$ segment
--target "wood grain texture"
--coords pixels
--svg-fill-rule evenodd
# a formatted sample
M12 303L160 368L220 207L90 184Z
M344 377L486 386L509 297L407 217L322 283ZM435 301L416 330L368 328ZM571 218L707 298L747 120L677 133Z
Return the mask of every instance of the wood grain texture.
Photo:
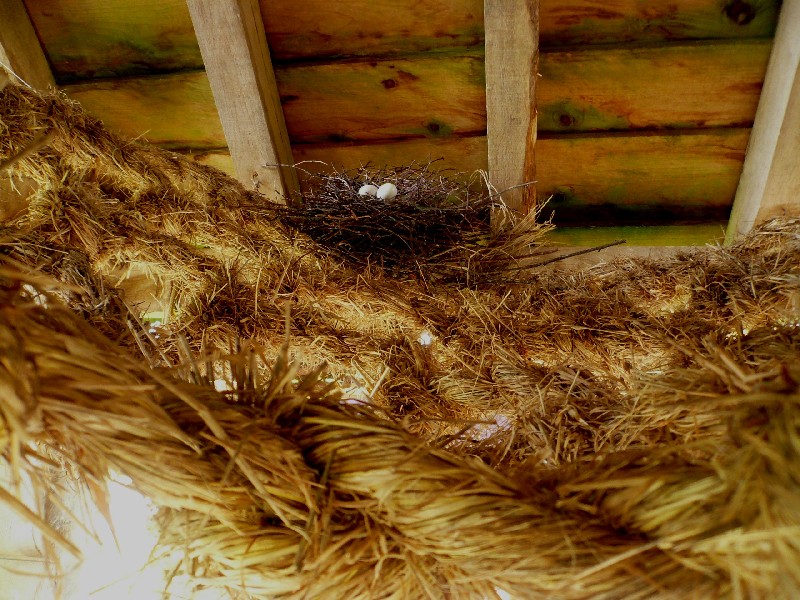
M433 167L443 171L449 171L454 175L461 173L469 178L478 170L487 170L487 145L485 136L474 137L435 139L418 139L396 142L371 144L305 145L297 145L293 147L294 156L299 168L314 173L330 172L332 167L341 170L355 169L364 166L379 168L414 164L423 165L435 160Z
M484 42L483 3L475 0L418 0L411 5L405 0L340 0L261 0L262 12L271 48L276 61L284 61L353 56L382 56L481 46ZM541 47L619 43L647 41L651 42L699 39L735 39L773 36L780 0L676 0L666 3L635 0L542 0L540 10Z
M644 2L640 0L541 0L540 41L541 48L556 46L578 46L598 44L616 44L630 42L655 42L698 39L725 39L773 37L781 0L671 0L667 2Z
M538 189L540 202L552 197L544 211L555 210L557 215L572 215L571 219L601 224L599 207L617 208L617 214L657 216L657 211L667 206L680 211L689 219L722 213L730 207L736 188L750 130L742 128L666 134L640 135L613 134L593 136L564 136L538 139L537 166ZM615 213L611 210L606 213L612 219Z
M300 191L295 171L285 166L293 163L290 145L257 0L187 0L214 98L238 179L248 188L262 193L274 201L283 201Z
M21 0L1 0L0 5L0 66L6 69L34 89L45 90L55 87L55 81L25 8Z
M487 119L486 130L488 141L488 178L509 207L527 212L533 207L536 198L534 152L537 131L536 106L536 79L538 64L538 0L486 0L484 8L485 39L486 103Z
M202 60L185 0L25 0L31 19L44 47L58 82L65 83L83 79L151 73L160 73L177 70L203 68Z
M482 133L486 128L483 55L476 53L468 55L423 56L407 59L350 62L277 68L276 75L289 133L293 143L312 143L361 141L424 137L435 138Z
M477 0L417 0L411 5L405 0L260 0L261 11L273 59L277 62L326 59L341 57L393 56L457 49L477 49L484 45L483 3ZM203 65L185 0L24 0L59 83L97 77L119 76L199 68ZM674 0L668 3L633 0L544 0L541 4L540 34L543 47L700 39L769 38L774 32L780 0Z
M303 59L363 56L396 56L429 51L475 48L483 46L483 2L479 0L415 0L412 4L406 0L259 0L270 47L276 62Z
M574 272L588 269L604 263L608 263L619 259L623 260L640 258L659 261L667 260L680 253L684 253L692 250L693 246L685 245L676 246L672 245L661 246L639 245L626 245L614 246L605 249L576 256L538 268L537 271L548 270L568 270ZM585 250L587 246L561 246L559 250L559 256L580 250ZM598 246L601 244L594 244L589 247Z
M574 131L749 126L753 119L770 43L753 41L734 44L703 44L629 50L608 49L542 54L538 87L540 132ZM482 134L486 128L486 100L483 55L458 53L400 59L279 67L275 75L290 138L293 144L383 141L425 137L435 139ZM225 146L224 142L204 139L199 130L206 126L212 131L213 122L198 122L213 112L210 90L202 72L141 79L133 78L68 86L68 90L81 90L84 97L94 87L93 104L99 117L114 112L114 122L127 121L124 131L137 136L147 129L155 142L191 146L194 139L203 147ZM185 143L181 143L177 123L186 124ZM173 79L174 90L151 83ZM102 101L100 90L107 91L109 97ZM130 95L139 99L131 104Z
M756 223L772 217L785 215L800 216L800 34L800 0L785 0L753 129L753 134L747 153L726 236L726 243L731 243L738 237L748 232Z
M771 48L770 40L744 40L739 42L678 44L655 47L574 50L542 53L539 70L541 74L537 89L540 131L576 131L747 126L752 124Z
M89 113L101 119L109 129L129 137L141 137L155 144L168 148L217 148L227 146L206 73L199 71L148 77L95 81L90 83L69 85L63 88L68 96L80 102Z

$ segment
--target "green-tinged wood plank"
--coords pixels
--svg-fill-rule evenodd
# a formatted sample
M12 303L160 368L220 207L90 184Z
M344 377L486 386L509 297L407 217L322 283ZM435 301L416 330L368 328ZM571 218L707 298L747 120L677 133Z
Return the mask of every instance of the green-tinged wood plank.
M682 44L642 48L593 49L542 53L539 71L541 75L537 88L540 131L574 131L743 126L752 124L771 48L771 40L745 40L735 42Z
M486 127L485 84L483 54L476 53L468 55L444 55L365 62L350 62L276 69L276 76L288 130L292 143L317 143L380 140L416 137L444 138L454 135L482 133Z
M405 0L260 0L269 45L274 59L280 61L325 57L402 55L443 49L483 47L483 0L415 0L412 4Z
M185 0L24 0L34 26L42 42L58 83L65 83L79 79L116 76L201 68L203 64Z
M540 202L550 199L547 210L553 209L563 222L569 215L588 224L596 222L601 212L593 209L604 208L604 216L612 219L616 212L630 218L638 211L650 218L662 207L669 207L672 218L696 219L700 216L720 214L729 209L735 193L750 129L741 128L652 135L611 134L592 136L569 135L554 138L540 137L537 143L537 186Z
M275 72L291 143L321 143L423 138L438 139L483 133L486 125L484 76L482 55L322 65L286 68ZM157 76L94 81L66 86L67 93L84 104L91 113L105 120L110 127L131 136L147 133L148 140L171 147L218 147L226 146L205 71L196 71Z
M636 128L649 129L748 126L752 121L769 49L769 42L752 41L739 44L696 44L634 50L608 49L543 55L538 86L540 98L539 131L575 131ZM485 79L482 53L450 54L368 62L362 61L283 67L276 70L276 80L289 135L293 144L371 142L417 138L442 139L483 134L486 127ZM223 146L225 142L207 137L220 129L204 72L191 72L154 77L96 81L66 87L116 128L132 136L149 130L151 140L174 146Z
M411 5L405 0L259 0L269 43L275 62L357 56L392 56L483 47L483 2L476 0L419 0ZM23 0L59 83L89 78L140 74L202 67L202 62L185 2L181 0ZM540 47L579 45L700 39L767 38L773 36L780 0L674 0L667 3L632 0L545 0L541 1Z
M749 134L747 127L633 135L628 134L562 135L539 138L537 154L539 198L555 197L549 205L564 214L586 215L585 207L607 205L622 207L630 213L639 210L652 216L654 206L685 206L687 211L720 212L730 206L736 187ZM111 128L130 136L140 135L167 147L205 149L226 147L204 72L167 76L103 82L68 87L67 92L82 102L90 112L103 119ZM481 136L450 136L410 139L400 143L386 140L365 144L293 144L294 160L321 160L352 168L368 162L378 166L408 164L445 156L443 165L464 172L486 167L487 154L485 137Z
M396 55L450 48L478 47L483 44L483 3L475 0L418 0L411 5L405 0L345 0L334 2L327 0L260 0L272 56L279 61L327 57ZM769 37L774 33L780 0L674 0L670 2L643 2L639 0L541 0L541 46L602 44L641 41L657 42L673 40Z
M129 137L141 137L153 143L169 148L218 148L227 145L205 71L195 71L168 75L126 79L104 80L64 87L68 96L80 102L89 113L102 120L109 129Z
M774 34L781 0L672 0L665 2L634 0L541 0L540 47L571 46L633 42L657 42L673 40L770 37Z
M626 246L655 246L659 247L670 246L696 246L719 242L724 238L725 222L707 224L687 225L607 227L557 228L548 234L546 239L551 242L568 246L589 247L602 245L618 240L626 240Z

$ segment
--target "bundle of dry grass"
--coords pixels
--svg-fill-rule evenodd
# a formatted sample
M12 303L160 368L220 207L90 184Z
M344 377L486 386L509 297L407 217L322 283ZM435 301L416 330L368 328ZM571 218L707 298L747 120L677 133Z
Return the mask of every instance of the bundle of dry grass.
M239 373L236 393L221 394L208 385L188 383L136 363L41 289L42 280L3 268L3 383L9 392L2 405L2 456L15 468L41 475L42 463L66 463L97 491L110 468L127 475L161 507L162 544L196 572L198 585L223 587L262 597L492 597L498 587L518 597L550 596L581 598L749 594L791 597L799 590L797 537L800 533L800 373L783 370L750 374L748 381L738 380L735 366L721 367L719 375L758 390L737 395L703 392L701 400L670 402L643 384L638 400L651 408L679 408L704 426L694 444L664 444L648 452L611 453L555 469L530 469L511 480L482 463L429 447L371 409L340 402L340 394L313 374L298 381L291 366L279 359L268 382L250 370L246 354L232 359ZM676 370L665 381L694 381L694 395L712 387L697 372ZM68 547L56 531L48 530L50 540ZM155 465L149 459L156 447L161 460Z
M153 283L153 293L165 299L168 326L159 332L166 357L174 363L177 335L184 335L193 349L230 349L232 339L255 337L268 355L275 355L285 342L287 310L292 347L305 372L326 361L333 376L373 391L373 400L428 438L445 440L477 421L490 421L499 415L518 422L514 440L501 455L510 464L533 454L559 463L602 450L649 444L668 435L658 421L615 435L634 410L617 399L638 372L658 370L687 358L671 340L680 332L695 340L711 334L724 338L766 321L791 318L794 279L800 251L792 224L776 225L733 249L709 249L658 264L631 262L585 274L533 273L531 284L477 288L394 279L378 268L351 269L331 250L283 225L277 207L253 208L257 199L220 174L170 153L115 138L71 102L9 86L0 100L4 156L18 156L46 131L48 145L14 164L12 176L31 178L39 185L27 211L8 225L2 243L6 253L29 264L51 265L51 272L69 282L58 261L42 263L42 250L88 266L84 297L102 298L133 273L144 274ZM527 218L484 250L482 256L496 270L495 259L525 255L544 229ZM563 413L562 399L565 391L577 400L567 408L576 426L566 438L556 436L549 422ZM108 310L117 305L117 334L134 346L126 310L114 302L100 302ZM433 197L455 185L433 180ZM519 277L511 257L504 264L510 278ZM597 389L611 400L600 409Z
M260 594L357 597L492 597L495 585L520 597L685 597L692 594L791 596L796 591L798 514L797 375L790 368L800 355L800 222L772 222L733 248L706 248L658 263L625 260L582 273L545 272L519 277L521 256L542 251L535 245L544 227L523 219L510 233L474 250L456 239L453 254L476 251L482 265L526 283L503 285L491 280L392 277L377 266L358 267L343 247L327 248L284 223L285 209L253 206L257 199L217 172L156 149L116 139L72 103L9 86L0 95L1 157L15 157L11 175L34 179L38 188L27 209L0 233L0 253L69 284L57 293L90 320L95 334L54 303L38 307L17 283L27 278L7 272L5 328L10 358L5 376L21 399L2 406L7 431L48 445L92 482L113 466L163 506L164 542L189 552L197 580ZM168 321L152 342L124 301L124 281L133 272L146 275L167 302ZM289 340L294 360L281 359L269 384L248 361L190 368L193 353L229 352L237 339L251 339L266 357L278 356ZM333 380L354 380L372 393L370 406L342 404L314 369L325 361ZM145 461L145 446L162 448L181 469L169 483ZM191 384L142 365L130 355L139 348L160 369L181 362ZM4 436L3 456L17 466L30 447ZM226 373L237 392L223 396L201 382ZM120 342L128 355L108 343L101 333ZM51 387L31 388L37 377Z
M66 464L99 494L109 469L125 474L162 508L159 518L165 550L196 577L197 584L243 591L258 597L420 597L483 598L505 589L515 597L626 598L732 595L791 597L799 591L797 536L800 532L800 373L786 368L743 375L737 365L720 362L719 377L752 391L735 395L709 391L717 386L702 369L675 370L657 382L693 382L667 394L645 383L635 392L645 411L678 409L699 424L694 444L663 444L649 451L609 453L554 469L531 467L511 479L475 460L430 447L369 407L350 405L315 373L298 380L295 367L279 357L265 381L248 353L229 359L236 376L233 393L216 392L200 366L191 367L198 384L138 364L45 291L54 285L6 267L2 269L3 402L0 453L15 471L28 470L41 482L43 464ZM69 542L43 525L51 541L69 548ZM798 352L779 338L770 343Z

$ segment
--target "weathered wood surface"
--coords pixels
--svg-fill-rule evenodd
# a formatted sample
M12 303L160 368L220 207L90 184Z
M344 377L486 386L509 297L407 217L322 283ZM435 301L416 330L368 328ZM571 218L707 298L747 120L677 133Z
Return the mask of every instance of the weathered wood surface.
M282 201L296 196L300 189L295 170L285 166L293 163L291 149L272 64L257 0L187 0L200 46L214 98L238 179L246 188L258 191L274 201Z
M610 219L624 217L633 218L636 213L653 218L662 207L672 207L672 217L691 220L722 214L730 207L736 188L750 131L743 128L646 135L609 134L593 136L562 136L554 138L539 138L537 145L537 175L540 200L553 196L545 211L555 210L557 215L570 215L576 219L601 224L601 216ZM617 210L600 211L603 205L610 205ZM592 211L581 211L586 207L592 207Z
M260 0L269 43L276 61L354 56L394 56L456 48L478 48L483 46L483 0L477 0L369 0Z
M768 42L755 41L732 44L709 44L626 50L612 49L543 54L537 90L540 99L539 130L543 132L612 129L750 126L753 117L769 50ZM334 143L395 140L419 137L442 138L482 134L486 128L484 64L481 52L374 61L278 67L276 77L290 138L293 143ZM67 87L67 91L90 105L93 112L132 136L149 130L148 139L173 146L223 147L225 143L212 134L219 131L209 87L202 71L153 77L91 82Z
M480 48L484 45L483 3L477 0L419 0L411 4L404 0L261 0L261 9L273 58L277 62L356 56L391 56L456 49ZM160 72L202 67L202 63L185 0L24 0L59 82L90 78ZM697 39L735 39L773 36L780 0L674 0L668 3L633 0L543 0L541 4L540 47Z
M65 86L64 91L72 98L80 102L89 113L101 119L109 129L130 137L140 137L167 148L218 148L227 146L206 73L201 71L156 76L95 81L87 83Z
M587 49L542 53L539 70L541 77L537 88L540 131L581 131L705 127L748 126L752 124L771 48L770 40L746 40L733 43L696 43L637 48Z
M483 54L478 53L469 55L422 57L364 62L350 62L279 68L276 73L288 129L293 143L311 143L380 140L414 137L444 137L482 133L486 128L485 86Z
M488 164L489 179L508 206L527 212L533 208L536 199L534 154L537 131L536 98L538 59L538 0L486 0L484 10L485 34L485 55Z
M660 42L674 40L773 37L781 0L672 0L665 2L631 0L541 0L541 47L601 44L613 44L629 42Z
M24 0L35 28L41 40L59 83L98 77L106 77L202 68L203 63L185 0Z
M378 168L412 164L423 165L435 160L434 168L441 170L452 170L452 174L462 173L471 174L479 170L487 170L487 144L485 135L472 137L439 139L417 139L397 142L368 144L306 145L295 145L292 150L299 167L312 173L330 172L331 166L341 170L353 169L362 166L368 166Z
M747 153L726 236L727 243L748 232L755 223L777 216L800 216L800 0L785 0L783 7L761 99L755 119L752 138Z
M35 89L44 90L54 87L55 83L53 76L25 8L21 0L1 0L0 5L0 66L5 68L28 85Z

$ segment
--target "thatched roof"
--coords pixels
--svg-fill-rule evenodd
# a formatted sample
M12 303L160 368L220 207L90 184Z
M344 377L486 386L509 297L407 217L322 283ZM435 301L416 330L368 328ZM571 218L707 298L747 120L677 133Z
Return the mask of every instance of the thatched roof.
M45 464L66 466L99 498L109 470L125 474L158 505L164 552L173 567L196 577L196 583L260 597L483 598L504 590L516 597L611 598L714 596L793 597L799 590L800 440L800 221L770 221L737 245L701 249L657 262L628 259L581 272L529 269L542 227L530 217L474 245L459 237L452 246L475 257L471 279L428 278L438 263L423 256L418 271L387 271L296 231L283 209L264 204L220 173L157 149L114 137L70 102L9 86L0 95L1 159L12 178L29 178L37 184L26 211L5 223L0 238L2 261L0 456L13 469L39 473ZM151 329L126 299L125 274L136 268L166 300L164 325ZM511 284L477 275L514 268ZM52 543L68 548L70 543L40 520ZM348 384L368 390L360 402L344 389Z

